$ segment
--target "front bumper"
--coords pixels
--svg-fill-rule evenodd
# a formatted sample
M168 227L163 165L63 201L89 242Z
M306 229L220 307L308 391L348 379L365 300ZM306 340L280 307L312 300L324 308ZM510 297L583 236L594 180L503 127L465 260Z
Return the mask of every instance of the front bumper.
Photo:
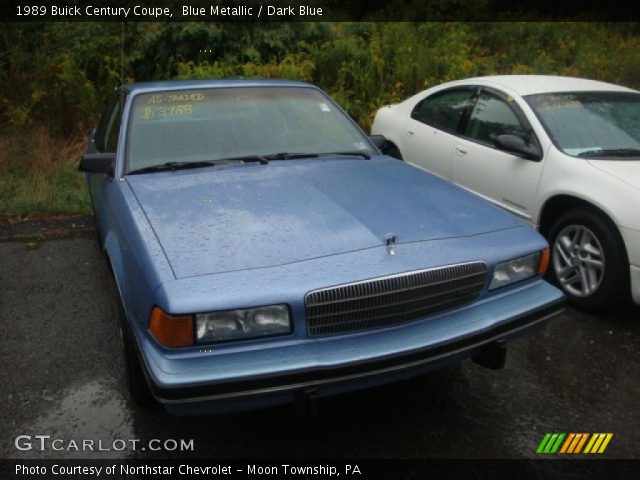
M640 267L632 265L631 264L630 268L631 292L632 298L635 304L640 305Z
M635 304L640 305L640 230L620 227L620 231L624 240L630 265L630 279L631 295Z
M543 325L562 310L564 299L559 291L541 280L535 280L519 287L487 297L468 306L409 323L384 329L281 345L222 353L210 352L200 358L169 358L143 338L141 348L144 369L154 396L170 413L179 414L219 413L275 405L292 401L298 391L312 391L319 397L338 394L404 379L434 370L476 355L497 342L509 341Z

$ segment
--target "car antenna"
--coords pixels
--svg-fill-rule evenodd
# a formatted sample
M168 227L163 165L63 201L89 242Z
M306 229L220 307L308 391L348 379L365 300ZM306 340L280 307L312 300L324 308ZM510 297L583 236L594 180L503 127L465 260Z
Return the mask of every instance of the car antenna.
M123 95L124 95L123 89L124 83L124 22L121 22L121 59L120 92L120 110L124 109L124 99Z

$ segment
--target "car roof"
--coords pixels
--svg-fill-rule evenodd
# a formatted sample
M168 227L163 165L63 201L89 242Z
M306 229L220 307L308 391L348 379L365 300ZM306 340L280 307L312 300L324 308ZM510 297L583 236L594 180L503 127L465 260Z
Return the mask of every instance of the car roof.
M172 80L141 82L133 83L123 86L129 92L185 89L206 88L241 87L308 87L317 88L309 83L293 81L276 79L191 79L187 80Z
M589 79L563 76L543 75L497 75L472 78L454 82L451 82L451 85L473 84L500 87L507 89L516 94L522 96L544 93L590 91L636 92L636 90L613 84Z

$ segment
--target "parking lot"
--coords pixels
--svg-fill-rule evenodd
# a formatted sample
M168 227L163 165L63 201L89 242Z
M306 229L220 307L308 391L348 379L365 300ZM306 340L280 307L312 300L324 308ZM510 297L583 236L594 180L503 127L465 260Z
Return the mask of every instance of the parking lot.
M289 407L207 418L173 418L158 410L144 410L133 405L127 397L115 311L114 288L98 247L85 221L76 235L62 229L45 239L27 232L13 239L7 232L0 243L0 378L2 402L0 455L4 458L190 456L224 458L532 458L545 432L612 432L614 436L604 455L608 458L640 458L640 381L640 311L634 307L595 316L568 308L544 330L510 345L505 369L489 371L470 362L416 380L321 401L318 423L299 421ZM64 439L95 439L110 445L114 439L194 439L194 452L134 450L96 452L17 450L14 445L15 436L41 434Z

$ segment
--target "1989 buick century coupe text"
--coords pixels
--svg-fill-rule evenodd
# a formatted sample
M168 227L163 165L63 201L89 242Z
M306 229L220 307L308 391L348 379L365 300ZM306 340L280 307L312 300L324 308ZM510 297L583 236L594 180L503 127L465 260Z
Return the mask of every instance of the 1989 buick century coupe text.
M101 240L118 285L121 323L132 396L139 401L157 400L175 415L220 412L285 403L300 395L325 396L406 378L471 356L485 366L499 367L504 358L504 342L543 324L562 308L563 294L541 279L549 260L546 240L521 221L441 179L412 166L380 154L375 143L327 95L312 85L290 81L158 81L124 87L100 122L79 168L86 173Z

